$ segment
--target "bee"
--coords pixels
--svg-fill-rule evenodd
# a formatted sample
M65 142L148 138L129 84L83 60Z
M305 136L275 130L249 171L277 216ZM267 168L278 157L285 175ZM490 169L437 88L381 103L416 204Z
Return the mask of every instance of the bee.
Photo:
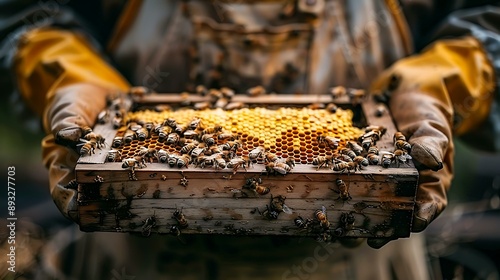
M250 159L250 160L255 161L263 156L265 152L265 148L261 146L259 146L250 151L248 155Z
M143 126L144 128L148 130L148 132L152 131L155 125L153 122L145 122Z
M356 104L357 104L361 103L364 98L366 97L366 93L365 90L359 89L349 89L347 93L350 99L351 103Z
M146 237L149 237L153 228L156 227L156 221L157 223L156 216L154 215L150 217L143 221L142 231L142 235Z
M167 160L168 165L171 167L177 166L176 165L177 163L179 158L182 157L178 154L169 154Z
M264 195L270 192L270 188L261 185L262 181L261 178L249 178L251 179L247 179L245 185L242 187L253 191L259 195Z
M332 160L335 162L342 161L347 162L351 162L354 160L351 157L345 154L340 153L336 153L332 155L334 159Z
M197 139L199 138L199 134L198 132L194 130L189 129L185 131L183 135L185 137L183 138L190 139Z
M353 159L357 156L355 152L348 148L343 148L340 150L340 154L346 155L350 157L352 159Z
M288 207L285 203L286 197L280 195L276 197L271 196L271 200L269 205L266 205L266 210L261 214L265 217L270 220L274 220L277 219L280 213L283 212L287 214L291 214L293 213L292 209Z
M285 160L281 159L279 159L280 163L281 161L283 162L289 166L291 168L295 167L295 161L293 157L287 157Z
M385 106L381 104L379 104L376 108L375 112L375 116L377 117L381 117L388 112L387 111L387 110Z
M204 143L200 143L198 146L191 151L191 156L193 157L197 157L204 153L205 152L207 148Z
M331 113L336 113L338 109L338 106L337 105L333 103L329 103L326 107L326 110Z
M375 145L375 142L373 138L371 137L365 137L367 138L363 138L361 142L361 147L362 145L363 149L368 150L371 146Z
M338 189L339 190L335 192L338 192L339 196L337 199L341 199L343 201L351 200L352 198L349 192L349 188L347 184L342 180L339 178L336 179L336 184Z
M191 156L187 154L182 154L184 155L179 156L176 163L178 168L188 167L188 166L191 161Z
M363 151L363 148L357 143L353 141L349 141L348 140L347 145L356 155L360 155Z
M143 158L139 156L135 156L137 157L130 158L126 158L122 160L122 168L130 169L133 170L137 167L138 168L142 168L146 166L145 162Z
M154 111L158 112L171 111L172 109L173 108L169 105L165 104L157 104L159 105L155 105L153 108Z
M148 128L142 127L136 131L137 137L140 141L145 141L150 136Z
M204 96L207 95L208 91L206 87L202 85L198 85L195 90L197 94L202 95L200 96Z
M262 86L256 86L251 88L250 87L247 91L247 94L252 97L255 97L261 95L265 95L266 93L266 89Z
M318 156L314 158L312 163L316 166L317 164L317 170L322 167L325 166L327 167L333 164L333 158L334 157L326 155L328 156Z
M149 88L141 86L134 86L136 87L131 87L128 93L130 95L139 97L143 97L144 95L153 93L153 90Z
M107 152L107 156L106 158L108 162L114 162L120 158L121 156L121 152L117 150L112 149Z
M242 167L246 171L248 170L245 168L249 167L251 161L250 160L248 157L242 156L243 157L234 158L229 161L227 165L228 168L233 168L233 173L236 173L238 168Z
M200 126L201 120L200 118L196 117L190 121L188 125L188 127L190 130L194 130L198 128Z
M221 94L222 92L223 97L227 98L228 100L232 99L232 96L233 98L235 94L234 90L231 89L227 87L224 87L220 88L220 90Z
M181 233L181 232L178 226L174 225L170 227L170 234L175 235L173 236L179 237Z
M366 157L368 160L370 164L374 165L378 165L379 163L379 158L378 154L372 153L368 153L366 156Z
M221 153L218 153L213 155L214 159L214 165L217 170L219 168L222 169L226 168L227 164L223 157Z
M173 133L169 133L166 138L166 143L172 145L174 145L178 143L180 139L180 135L175 132L171 132Z
M341 86L337 86L330 89L330 93L334 99L339 98L346 95L347 93L347 91L345 87Z
M369 163L368 159L367 159L362 156L357 156L352 160L357 163L361 166L365 166L365 167L369 165Z
M160 149L157 153L158 157L158 161L162 163L168 162L167 161L169 157L169 156L168 152L162 149Z
M365 128L365 133L371 132L372 131L377 134L378 134L379 138L384 134L386 133L387 129L386 127L382 126L371 125ZM378 140L380 139L375 139Z
M98 149L105 145L105 138L100 134L93 132L87 132L83 137L84 139L88 141L95 142Z
M177 125L174 129L174 131L180 135L181 135L186 131L187 131L189 127L187 126L189 125Z
M399 165L400 163L407 164L408 160L412 159L412 157L404 150L399 149L395 150L393 154L394 154L394 159L397 163L399 167Z
M98 114L97 119L97 123L101 124L105 124L109 119L109 111L108 109L104 109Z
M135 122L130 122L128 125L128 129L133 130L131 131L137 132L141 127L142 129L142 126Z
M189 142L184 145L180 150L181 154L189 154L197 147L199 143L196 141L192 141L194 142Z
M222 92L216 89L210 89L208 93L209 98L211 103L213 104L214 103L218 100L223 97Z
M327 218L327 215L325 206L322 206L322 209L319 209L315 211L314 216L317 221L319 221L320 225L324 228L322 229L328 229L330 225L330 223Z
M381 154L381 164L384 168L388 168L392 162L393 162L395 158L393 153L387 152L383 152L385 153Z
M215 102L214 107L217 108L225 108L229 102L229 100L228 99L223 97L224 98L220 98Z
M158 129L158 133L159 141L164 141L172 132L171 128L167 126L162 126Z
M352 230L354 226L355 221L355 217L351 211L350 213L342 212L340 218L340 227L347 231Z
M407 141L406 138L403 133L398 131L397 133L396 131L393 137L393 142L395 142L399 140L406 141Z
M193 105L193 108L196 110L203 110L211 108L211 103L207 101L205 102L198 102Z
M228 141L222 145L221 146L222 150L226 150L235 151L239 149L242 145L241 141L239 140L235 140L233 141Z
M130 144L132 141L136 139L136 132L133 131L129 129L127 129L127 130L124 134L123 139L126 144Z
M318 143L324 143L329 147L332 149L337 149L338 146L341 139L330 136L318 136L317 139Z
M112 146L113 148L117 148L121 146L122 144L123 146L123 137L119 136L117 136L113 139Z
M149 159L151 163L153 160L153 158L158 158L158 153L156 149L154 148L141 147L138 154L146 159Z
M267 163L272 162L276 162L279 158L276 154L268 152L266 153L265 154L265 162Z
M175 129L177 127L177 123L175 119L171 118L166 118L168 119L165 119L162 125L163 126L167 126L173 129Z
M224 109L229 111L232 110L240 109L244 108L245 104L242 102L231 102L227 104Z
M292 168L287 164L283 162L270 162L266 164L265 165L265 171L269 174L274 174L278 173L282 175L286 175L287 173L291 171Z
M80 155L83 156L87 155L91 155L95 153L95 149L97 146L96 142L84 140L85 139L80 139L84 141L83 143L77 144L77 146L82 146L80 150Z
M410 144L404 140L396 140L394 144L395 148L400 150L409 151L411 150L411 144Z
M201 141L205 143L207 146L211 146L215 144L216 142L214 138L214 135L212 134L205 134L201 137Z
M154 124L153 128L152 129L153 132L157 134L159 134L161 130L164 126L162 123L157 123L159 124Z
M323 109L325 108L325 104L321 103L315 103L308 105L308 109L316 110Z
M218 139L223 141L227 140L228 141L232 141L236 140L237 136L236 136L229 132L223 132L225 131L221 132L218 136Z
M217 134L221 132L222 132L223 128L222 126L218 125L204 129L202 133L203 135L206 134Z
M367 132L360 137L360 141L362 141L367 138L372 140L374 142L379 141L383 133L379 130L378 129L374 129Z
M124 122L122 117L114 116L112 120L112 124L114 129L117 129L123 126Z
M358 163L353 161L354 162L341 162L334 164L332 169L335 171L340 171L341 173L348 172L348 173L352 170L354 170L354 172L360 169Z
M213 157L202 154L203 155L199 155L196 159L195 162L194 162L197 167L199 166L202 168L204 168L206 166L214 165L213 164L214 160Z
M171 217L177 221L179 228L183 229L188 227L188 223L183 213L182 214L182 210L176 209Z
M298 216L298 217L294 219L294 222L297 227L303 229L307 229L312 222L313 222L311 218L310 220L309 218L305 220L300 216Z

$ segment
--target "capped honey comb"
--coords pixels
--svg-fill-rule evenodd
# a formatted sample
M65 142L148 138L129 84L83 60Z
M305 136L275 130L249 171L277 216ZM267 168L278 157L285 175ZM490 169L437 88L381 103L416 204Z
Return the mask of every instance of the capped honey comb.
M333 151L323 143L318 143L317 136L332 136L340 139L339 145L343 146L347 141L356 140L364 132L352 124L353 112L349 110L338 109L335 114L323 109L298 108L288 107L276 109L269 109L261 107L226 111L219 109L193 110L192 109L168 110L160 112L149 110L130 112L127 117L128 121L161 123L168 118L175 119L178 125L186 125L196 118L201 119L201 127L208 128L219 125L223 127L223 131L238 137L243 145L237 152L238 156L247 155L253 149L260 146L265 148L269 152L283 158L293 157L296 163L311 164L314 157L320 156L331 155ZM153 148L157 150L163 149L170 153L180 151L181 146L171 145L159 140L156 134L152 133L150 137L144 141L134 140L129 144L123 145L116 149L121 152L122 158L135 156L141 147ZM126 128L118 130L117 136L122 136ZM218 140L218 144L222 144L223 140Z

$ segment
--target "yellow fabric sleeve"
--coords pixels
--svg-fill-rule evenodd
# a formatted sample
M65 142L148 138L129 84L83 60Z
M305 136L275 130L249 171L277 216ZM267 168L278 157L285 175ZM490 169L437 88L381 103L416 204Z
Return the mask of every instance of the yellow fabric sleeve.
M125 91L129 88L129 84L119 73L103 60L101 56L96 52L82 35L70 31L51 28L35 29L24 34L20 40L14 63L14 69L17 79L18 87L28 106L41 117L45 108L51 101L56 90L64 86L76 83L90 83L111 90L118 90Z
M372 91L378 91L386 89L391 79L394 75L398 76L400 83L396 91L420 91L445 101L450 101L453 106L454 112L457 118L454 129L457 135L463 134L471 130L486 119L489 113L491 103L494 97L495 79L495 73L486 53L483 49L481 43L471 36L457 39L441 40L428 47L420 54L414 55L399 61L381 75L372 85Z

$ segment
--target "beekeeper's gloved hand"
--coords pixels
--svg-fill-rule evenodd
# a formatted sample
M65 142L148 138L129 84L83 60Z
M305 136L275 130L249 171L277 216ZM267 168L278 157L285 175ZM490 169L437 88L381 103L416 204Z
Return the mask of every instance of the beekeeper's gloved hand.
M419 172L419 185L417 190L416 203L412 226L413 233L423 231L443 210L447 204L447 194L453 175L453 159L454 149L452 139L452 130L457 134L466 132L484 120L488 114L494 90L494 75L492 67L480 43L471 36L459 39L443 40L435 43L420 54L400 60L382 74L372 85L372 91L380 101L387 102L398 129L405 135L412 148L410 153ZM391 240L383 239L369 239L368 244L375 248L380 248ZM465 113L462 109L468 104L469 111ZM464 113L470 116L464 119Z
M74 149L56 144L55 140L70 147L74 148L82 135L82 127L93 127L97 116L106 106L106 96L120 91L125 92L130 87L123 77L104 61L100 54L91 46L83 35L74 32L52 28L33 29L24 34L19 43L15 58L14 68L19 89L29 107L42 118L47 136L42 140L43 160L45 165L49 170L50 191L53 199L59 209L66 217L77 221L76 208L76 191L70 182L75 179L74 170L78 156Z

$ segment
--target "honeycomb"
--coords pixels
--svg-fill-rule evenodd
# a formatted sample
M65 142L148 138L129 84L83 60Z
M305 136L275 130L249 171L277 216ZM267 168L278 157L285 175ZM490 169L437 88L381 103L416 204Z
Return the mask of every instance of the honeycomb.
M320 109L285 107L277 109L258 108L246 108L228 111L217 109L195 110L191 109L165 110L161 112L150 110L137 111L128 113L128 120L138 122L151 122L158 125L168 118L174 118L179 125L186 125L196 118L202 119L200 125L205 128L212 127L218 125L223 127L223 132L238 136L243 145L236 152L237 156L246 156L253 149L260 146L265 148L267 153L272 153L282 158L293 157L296 164L312 164L314 157L332 155L334 151L324 144L317 141L317 136L332 136L340 139L339 146L344 146L348 141L357 140L364 131L354 126L352 120L354 113L350 110L337 109L334 113L324 109ZM163 149L169 153L180 152L181 146L168 144L159 140L158 135L151 131L150 137L144 141L134 140L129 144L125 144L114 149L121 151L121 158L132 157L136 155L141 147L153 148L157 150ZM117 136L123 136L127 127L123 127L118 130ZM225 141L217 139L217 145L222 145Z

